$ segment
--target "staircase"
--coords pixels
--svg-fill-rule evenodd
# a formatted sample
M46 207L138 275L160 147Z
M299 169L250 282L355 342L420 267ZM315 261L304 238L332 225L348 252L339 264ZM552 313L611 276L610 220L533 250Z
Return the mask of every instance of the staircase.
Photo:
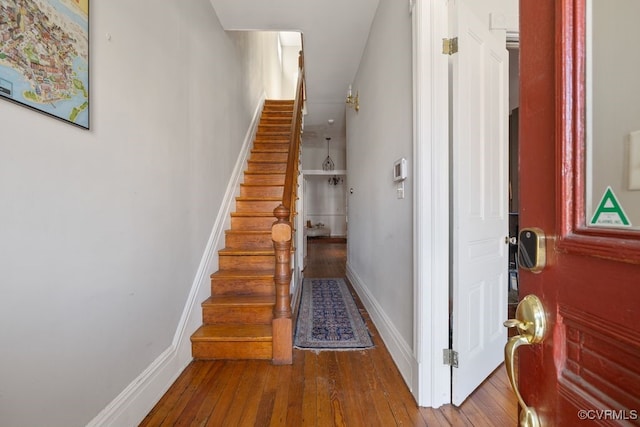
M203 324L191 337L193 358L198 359L272 359L274 350L272 325L276 298L276 285L274 281L276 262L272 237L272 226L275 220L274 209L282 203L294 108L294 101L266 100L248 163L236 202L236 210L231 215L231 228L225 232L225 248L219 251L219 270L211 275L211 297L202 303Z

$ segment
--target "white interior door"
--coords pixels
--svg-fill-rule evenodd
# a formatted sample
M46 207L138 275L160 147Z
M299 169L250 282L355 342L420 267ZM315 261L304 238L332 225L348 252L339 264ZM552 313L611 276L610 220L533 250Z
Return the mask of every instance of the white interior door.
M452 347L458 354L458 367L452 369L452 404L459 405L503 360L503 350L507 335L502 323L506 318L508 283L508 246L504 239L508 233L508 55L504 41L494 37L486 26L460 1L456 1L451 12L457 25L458 53L451 56L453 129L452 136L453 203L452 212Z

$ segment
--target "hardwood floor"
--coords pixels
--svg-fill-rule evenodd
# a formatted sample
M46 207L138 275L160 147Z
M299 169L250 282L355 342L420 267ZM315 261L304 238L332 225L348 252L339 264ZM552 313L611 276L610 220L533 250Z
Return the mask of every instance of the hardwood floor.
M399 373L368 315L355 294L354 295L373 337L375 348L363 351L321 352L294 350L292 366L274 366L268 361L194 361L185 370L140 425L146 426L349 426L517 426L517 402L511 389L503 366L499 367L459 408L449 405L436 409L418 407ZM326 243L316 240L308 243L306 277L345 277L346 244L342 243Z

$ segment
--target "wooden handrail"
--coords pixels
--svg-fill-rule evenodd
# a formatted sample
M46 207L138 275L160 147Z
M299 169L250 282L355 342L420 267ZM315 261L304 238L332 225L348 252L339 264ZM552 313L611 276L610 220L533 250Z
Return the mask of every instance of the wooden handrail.
M274 278L276 296L272 324L273 353L272 362L276 364L291 364L293 344L292 339L292 313L291 308L290 285L292 274L291 260L292 238L292 225L296 212L295 202L297 193L302 124L302 113L304 102L304 62L303 53L301 50L298 63L299 70L294 103L286 171L281 205L274 210L275 221L272 227L272 237L276 262Z
M302 52L300 52L299 61L299 71L293 110L293 116L291 126L291 130L290 143L285 178L282 205L290 211L289 221L295 216L295 200L300 144L301 140L302 120L302 113L304 102L304 62Z

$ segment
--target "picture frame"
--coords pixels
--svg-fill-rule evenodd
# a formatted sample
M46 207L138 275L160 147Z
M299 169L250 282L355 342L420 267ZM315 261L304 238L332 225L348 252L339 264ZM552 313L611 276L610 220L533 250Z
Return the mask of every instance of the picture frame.
M0 0L0 99L13 102L85 129L89 129L89 96L90 92L89 79L89 0Z

